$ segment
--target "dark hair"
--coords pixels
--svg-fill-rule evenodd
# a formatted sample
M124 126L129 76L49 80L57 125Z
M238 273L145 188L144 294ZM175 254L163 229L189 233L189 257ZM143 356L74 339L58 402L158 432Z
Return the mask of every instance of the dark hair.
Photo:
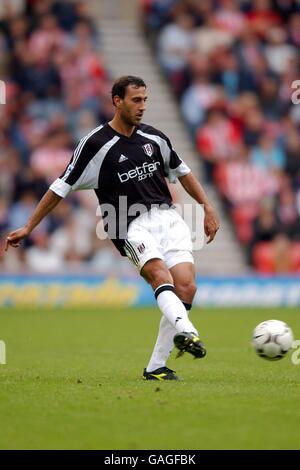
M135 76L127 75L129 76L123 76L117 79L114 83L111 92L112 100L114 104L114 96L118 96L122 99L125 97L126 89L129 85L132 85L138 88L139 87L145 87L146 89L146 85L143 79Z

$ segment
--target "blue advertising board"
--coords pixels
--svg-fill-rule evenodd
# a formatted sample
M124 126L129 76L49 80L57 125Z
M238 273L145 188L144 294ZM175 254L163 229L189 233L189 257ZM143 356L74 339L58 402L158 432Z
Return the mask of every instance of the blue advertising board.
M151 289L142 279L110 278L91 276L72 276L68 275L52 276L18 275L0 275L0 307L19 306L78 307L100 307L140 306L155 305L155 300ZM217 307L268 306L300 306L300 277L268 277L248 276L246 277L221 277L197 278L197 292L194 302L194 306Z

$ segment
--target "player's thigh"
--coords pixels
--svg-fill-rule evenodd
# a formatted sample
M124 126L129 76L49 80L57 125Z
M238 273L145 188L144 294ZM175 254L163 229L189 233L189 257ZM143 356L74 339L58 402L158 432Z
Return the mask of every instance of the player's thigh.
M147 229L140 224L133 221L130 225L128 231L127 236L124 247L127 256L135 265L140 273L147 262L151 260L156 259L163 261L163 255L161 251L161 248L155 238Z
M168 223L165 224L165 229L162 238L161 242L165 255L169 252L187 251L192 253L193 249L191 234L190 230L187 224L183 219L176 211L175 209L171 209L166 212L165 218L167 219Z
M196 292L195 273L195 265L191 262L180 262L169 269L173 279L176 293L180 299L191 304L193 299Z
M186 223L178 213L174 210L168 211L168 215L170 226L169 230L165 230L163 235L161 244L163 248L164 259L169 270L170 269L179 264L186 263L194 264L194 260L192 250L193 249L190 230Z

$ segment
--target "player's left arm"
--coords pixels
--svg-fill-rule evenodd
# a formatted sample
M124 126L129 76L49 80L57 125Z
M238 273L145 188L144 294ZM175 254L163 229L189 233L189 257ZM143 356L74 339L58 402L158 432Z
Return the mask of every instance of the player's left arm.
M162 133L159 134L160 151L164 162L165 177L166 175L171 183L176 183L178 178L186 192L192 196L199 204L203 205L205 215L204 220L204 227L205 233L208 238L207 243L210 243L215 237L220 225L219 219L215 209L210 202L201 184L193 174L190 169L185 163L177 154L173 148L171 143L168 137Z
M204 211L204 226L205 234L209 237L207 243L210 243L214 239L217 232L220 226L219 218L216 211L210 202L202 186L192 172L185 175L178 178L187 193L196 200L199 204L203 205Z

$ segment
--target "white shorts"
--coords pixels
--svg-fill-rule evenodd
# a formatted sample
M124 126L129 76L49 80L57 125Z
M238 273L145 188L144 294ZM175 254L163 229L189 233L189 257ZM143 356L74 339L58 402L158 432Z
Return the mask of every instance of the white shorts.
M192 252L192 242L189 228L180 215L172 208L164 210L156 207L134 219L129 226L127 237L125 241L125 251L128 257L136 266L140 272L146 262L151 259L158 258L164 261L169 269L179 263L186 262L194 263Z

